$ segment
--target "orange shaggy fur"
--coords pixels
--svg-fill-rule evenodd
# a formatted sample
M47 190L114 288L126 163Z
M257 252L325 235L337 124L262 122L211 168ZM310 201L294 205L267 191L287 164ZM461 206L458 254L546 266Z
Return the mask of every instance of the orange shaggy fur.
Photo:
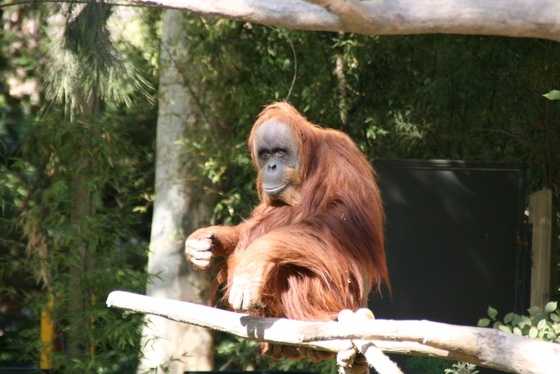
M297 110L287 103L276 103L266 107L259 116L251 131L249 147L256 166L255 132L260 125L273 118L290 125L299 143L299 167L292 179L297 184L298 196L290 205L272 204L262 189L259 175L257 185L261 201L248 220L235 227L220 226L211 228L217 240L216 253L228 256L225 269L225 286L226 298L233 274L241 268L248 269L253 266L262 266L266 268L261 297L260 315L307 320L333 320L342 309L356 309L366 305L369 291L389 284L384 248L384 215L380 194L372 167L351 139L340 131L322 128L307 121Z

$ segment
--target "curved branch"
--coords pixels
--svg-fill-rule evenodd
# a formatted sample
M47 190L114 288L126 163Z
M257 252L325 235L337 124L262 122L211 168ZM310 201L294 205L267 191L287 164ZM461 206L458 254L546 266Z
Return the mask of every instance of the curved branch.
M493 35L520 37L532 37L556 40L560 39L560 2L556 0L433 0L365 1L359 2L360 23L345 22L345 16L350 20L357 7L341 7L342 0L324 1L316 1L322 3L331 3L332 14L327 8L301 0L216 0L212 1L200 0L131 0L132 2L184 9L204 15L214 15L269 25L305 30L353 32L368 35L422 34L432 33Z
M269 25L304 30L353 32L368 35L392 35L438 33L455 34L495 35L515 37L531 37L555 40L560 39L560 2L556 0L407 0L392 1L372 0L365 1L325 0L215 0L129 0L133 3L189 10L202 15L212 15ZM351 20L360 18L356 23Z
M351 30L357 30L354 32L359 32L360 29L368 29L368 24L375 23L375 21L368 17L368 9L364 2L357 0L308 0L308 2L319 5L337 16L346 29Z
M117 0L115 3L152 7L169 8L189 11L205 16L216 16L267 25L302 30L349 32L370 35L448 34L491 35L513 37L529 37L556 40L560 40L560 1L554 0L402 0L395 1L375 0L358 1L354 0L168 0ZM85 0L15 0L0 7L18 4L41 2L81 2Z
M159 299L121 291L114 291L108 296L107 305L129 310L157 315L176 321L209 328L251 339L276 343L302 346L334 352L350 349L351 345L350 339L367 340L386 353L398 353L437 357L450 360L459 360L473 363L478 365L521 374L556 373L560 363L560 345L508 334L492 329L451 325L427 321L409 321L375 320L357 323L351 323L300 321L272 318L259 318L200 305L173 300Z

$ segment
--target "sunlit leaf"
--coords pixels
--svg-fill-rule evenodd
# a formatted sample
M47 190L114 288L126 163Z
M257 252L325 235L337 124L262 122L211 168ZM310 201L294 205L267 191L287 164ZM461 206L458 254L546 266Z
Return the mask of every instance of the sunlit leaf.
M532 338L536 338L538 335L538 329L535 327L531 327L529 331L528 336Z
M490 324L491 320L487 318L483 318L479 320L477 325L480 327L488 327Z
M510 326L504 325L500 325L498 328L500 331L508 333L512 333L512 330Z
M551 301L546 304L545 309L546 312L551 313L557 310L558 303L555 301Z
M488 307L487 313L490 318L490 319L495 320L498 314L498 312L495 308L491 307Z
M552 90L547 93L543 95L543 96L549 100L554 100L552 101L559 100L560 100L560 90Z

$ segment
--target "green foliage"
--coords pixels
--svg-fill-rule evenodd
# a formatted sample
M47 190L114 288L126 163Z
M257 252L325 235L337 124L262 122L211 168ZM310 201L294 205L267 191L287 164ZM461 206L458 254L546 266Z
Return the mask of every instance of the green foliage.
M407 357L402 361L404 361L403 368L404 372L428 374L441 374L449 366L449 362L444 360L428 357L412 357Z
M444 374L478 374L479 372L476 368L476 366L470 363L458 362L459 363L454 363L451 368L448 368L444 370Z
M122 102L127 106L131 106L133 95L144 95L149 98L148 92L151 87L150 83L138 72L136 66L113 42L107 26L107 21L111 14L111 6L100 2L90 1L81 10L64 25L63 38L56 38L56 30L51 30L51 36L46 51L49 56L49 62L46 66L46 91L47 97L65 105L66 111L71 116L81 112L96 111L101 102L116 103Z
M69 361L62 352L54 358L58 369L65 370L120 372L125 367L132 367L136 361L141 316L134 316L123 319L120 313L107 309L104 302L107 294L115 288L143 292L146 281L144 267L146 259L148 214L135 213L137 207L146 205L144 194L151 188L152 174L144 172L151 169L154 156L143 152L128 142L135 130L128 123L133 119L111 113L111 118L101 117L99 123L77 125L62 120L53 113L40 121L25 142L23 159L0 177L0 185L13 186L21 195L13 197L14 204L20 208L20 217L28 243L27 248L32 257L26 259L23 247L9 259L11 264L17 264L16 257L21 257L22 268L33 269L33 274L43 287L53 293L55 302L55 317L59 334L67 333L65 321L70 317L70 269L80 259L75 248L85 241L88 246L89 270L81 276L81 284L88 297L86 313L82 318L90 321L90 331L84 331L96 353L81 360ZM89 216L79 229L71 219L72 202L71 195L72 176L79 170L80 151L86 155L92 166L88 170L88 187L93 196L95 215ZM31 318L34 324L18 330L18 334L34 334L35 338L27 341L25 350L19 350L20 357L33 362L37 356L38 342L38 321L41 308L45 301L36 285L30 294ZM10 274L1 274L3 279ZM30 346L29 341L37 343Z
M268 356L260 354L260 348L259 343L252 341L228 335L220 334L218 338L219 343L216 349L216 369L220 371L234 371L269 370L307 372L319 372L323 374L337 374L337 369L335 359L322 361L318 363L306 360L273 359Z
M35 77L37 64L37 53L26 50L33 41L28 35L23 35L18 32L21 26L14 11L3 11L3 20L17 20L12 23L3 25L0 34L0 337L0 366L7 362L18 364L24 364L31 353L37 349L38 341L34 339L38 333L31 328L36 326L32 316L35 311L35 300L32 292L34 285L33 271L26 260L25 253L26 245L23 236L22 228L17 219L19 208L25 201L26 190L21 176L10 172L11 167L19 162L17 157L20 141L25 135L31 123L29 115L35 106L34 98L24 94L14 97L5 83L8 79L14 79L14 71L21 73L16 77L22 82L30 82ZM19 15L34 15L33 10L21 11Z
M208 130L216 134L200 144L202 160L213 159L211 174L221 202L216 221L228 220L229 211L242 216L254 200L253 187L249 182L252 176L244 144L249 129L259 109L272 101L286 99L295 76L289 100L314 121L347 131L370 158L431 158L505 161L518 160L528 164L531 186L557 186L560 182L559 155L552 151L560 145L560 133L553 126L560 118L560 109L540 95L549 90L550 82L560 81L560 47L551 42L493 38L445 36L424 36L388 38L288 31L255 26L226 20L210 21L193 17L186 19L192 63L186 75L204 115L200 124L214 124ZM345 110L348 114L347 123L341 123L341 94L334 72L336 55L343 61L346 84ZM227 201L235 193L241 197Z
M248 340L240 338L223 335L218 338L221 342L216 349L216 360L218 364L219 370L245 370L261 365L262 357L258 355L258 343Z
M514 313L507 313L501 321L498 317L498 313L494 308L488 307L488 318L479 319L478 326L483 327L492 327L504 332L511 333L522 336L526 336L552 342L560 342L560 310L558 310L558 302L554 301L549 301L544 308L545 309L534 306L528 309L528 315L521 315Z
M543 96L549 100L555 101L556 100L560 100L560 91L558 90L552 90L547 93L543 95Z
M26 108L26 98L16 99L0 89L0 118L0 224L3 228L0 238L0 318L0 365L37 363L40 346L39 331L39 318L49 294L54 298L54 316L57 338L54 365L58 372L95 372L112 373L133 372L138 355L139 335L142 317L138 315L128 316L106 308L105 301L108 292L117 288L143 293L146 282L145 268L153 187L153 145L156 108L146 96L147 81L138 84L124 71L101 68L102 60L90 68L90 78L85 77L87 66L61 66L59 59L50 67L49 78L65 80L66 87L56 87L64 92L63 103L51 103L47 110L17 111L19 105ZM144 56L154 55L147 46L142 52L122 43L118 57L129 71L151 80L155 77L153 66L144 61ZM69 359L67 353L69 319L77 317L85 321L82 333L88 346L82 356ZM76 300L70 298L75 282L70 282L71 270L85 260L78 255L78 248L83 247L87 247L87 260L79 280L83 292L84 314L79 316L72 315L72 305ZM84 176L89 212L79 223L72 218L76 205L76 175ZM83 99L84 91L101 95L92 116L83 116L76 110L69 122L67 109L76 109L75 103ZM78 75L66 74L73 68L81 68ZM114 74L104 81L104 73ZM0 68L0 79L5 79Z

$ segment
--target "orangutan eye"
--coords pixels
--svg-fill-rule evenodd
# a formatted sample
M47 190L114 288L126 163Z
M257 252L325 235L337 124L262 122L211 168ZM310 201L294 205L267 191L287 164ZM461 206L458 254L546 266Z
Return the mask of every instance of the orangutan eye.
M265 149L260 149L258 153L260 159L264 160L268 160L269 157L270 159L271 153L269 150Z
M278 157L285 157L287 155L287 151L285 149L281 148L276 148L271 152L274 154Z

